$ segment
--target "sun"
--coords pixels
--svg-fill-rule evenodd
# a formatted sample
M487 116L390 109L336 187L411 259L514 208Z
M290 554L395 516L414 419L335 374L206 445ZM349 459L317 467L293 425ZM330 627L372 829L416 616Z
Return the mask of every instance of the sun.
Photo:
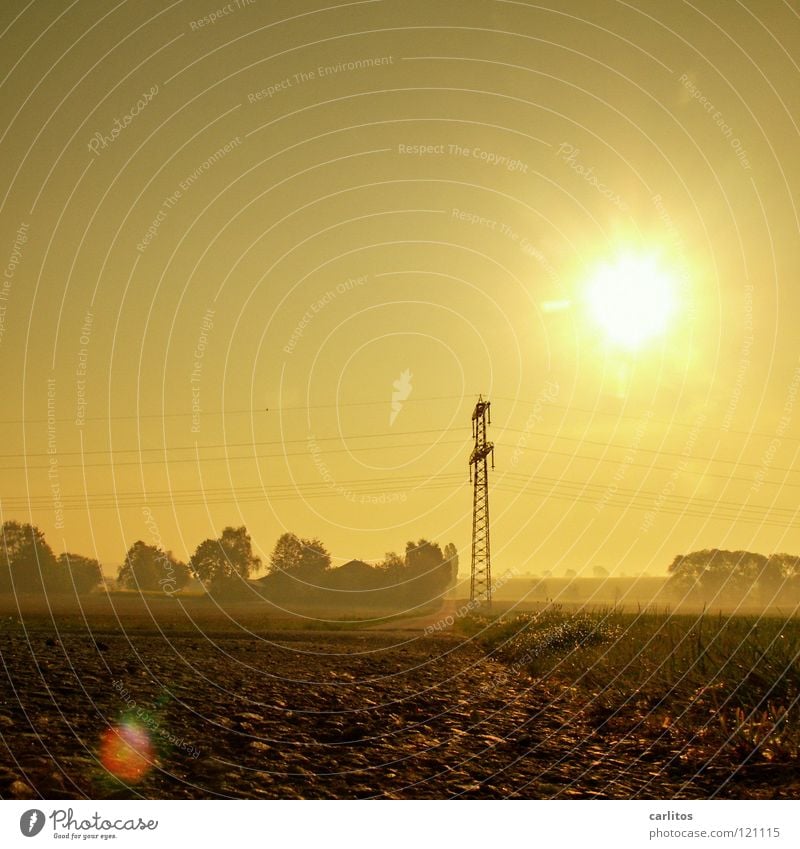
M599 266L589 280L586 291L586 301L592 318L604 332L609 342L617 346L631 351L639 349L649 340L662 334L667 328L676 308L674 277L658 265L657 259L650 255L623 254L612 263L605 263Z

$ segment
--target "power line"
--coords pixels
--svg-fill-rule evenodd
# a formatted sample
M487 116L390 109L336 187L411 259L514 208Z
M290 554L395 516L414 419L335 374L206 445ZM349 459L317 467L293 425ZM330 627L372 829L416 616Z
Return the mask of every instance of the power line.
M612 491L607 485L570 481L558 478L537 477L536 481L543 481L553 485L579 491L575 494L582 494L587 491L601 496L603 503L609 503L609 500L617 495L628 496L631 501L649 498L665 503L685 504L690 503L706 509L719 507L725 509L741 511L757 511L782 514L788 517L797 516L800 508L784 508L765 505L751 505L719 499L711 499L700 496L685 497L647 490L617 487ZM527 492L536 486L536 482L524 486L522 481L512 481L507 484L502 479L498 486L503 485L510 491Z
M738 460L729 460L725 458L708 457L701 455L688 455L682 452L658 449L649 449L638 446L634 449L627 445L573 437L564 436L557 434L539 434L551 438L607 448L613 448L629 452L633 451L661 456L668 456L693 461L700 461L713 462L762 469L763 463L750 463ZM771 470L792 473L800 472L800 469L795 469L770 466ZM511 428L505 428L502 432L529 434L528 431Z
M698 455L689 456L682 452L638 447L634 449L627 445L547 433L536 434L513 428L506 428L502 431L599 447L611 450L650 454L655 456L672 457L694 462L701 462L764 470L764 465L731 459ZM232 461L308 456L308 451L242 455L238 456L146 459L127 461L110 461L101 463L59 464L59 469L110 468L129 466L161 465L184 463ZM221 449L229 447L262 446L308 442L308 439L246 442L200 446L181 446L157 448L101 450L82 452L64 452L58 456L82 456L92 454L121 454L191 450ZM604 462L652 470L673 471L673 467L659 466L611 457L560 451L528 445L522 447L503 442L504 447L583 460L597 463ZM430 442L418 443L393 443L388 445L362 446L326 449L325 454L331 454L370 451L390 451L409 448L432 447ZM351 437L336 436L314 438L316 442L382 437L396 434L362 434ZM50 465L26 465L6 466L5 471L32 471L49 469ZM408 435L459 432L461 427L407 431ZM704 471L702 475L752 483L752 478L737 477L731 473L716 473ZM800 473L800 469L770 465L771 472L793 475ZM784 486L799 486L800 484L787 481L766 480L761 483ZM462 444L462 440L443 440L435 442L437 446ZM31 453L20 456L29 457L53 456L45 453ZM0 455L6 458L21 455Z
M600 496L605 504L611 503L611 497L626 496L632 500L650 498L678 505L689 503L708 509L716 508L749 512L777 513L793 518L798 511L792 508L783 508L764 505L746 505L738 502L694 496L690 499L646 490L616 487L608 498L603 497L612 491L605 484L584 482L541 476L532 481L526 475L507 473L502 476L495 486L511 493L548 493L559 487L572 496L591 494ZM223 487L204 489L202 493L214 498L225 497L228 502L252 495L260 499L292 493L301 498L305 492L321 491L339 496L343 490L371 492L381 487L393 486L394 490L376 490L384 492L396 491L398 487L424 489L462 486L464 481L460 474L444 473L437 475L390 476L368 479L341 479L331 484L324 481L305 481L231 488ZM206 498L200 498L196 489L127 491L62 495L60 499L63 503L76 502L78 507L95 506L108 502L112 504L132 500L137 503L157 499L168 499L168 503L183 503L184 497L194 497L193 503L205 503ZM50 494L34 496L19 496L2 499L5 504L24 505L35 504L47 506L53 502ZM617 498L616 504L625 504Z
M671 428L676 427L691 429L697 428L701 430L720 430L732 435L749 437L756 436L768 439L774 438L776 434L755 430L743 430L733 429L705 422L698 428L697 422L686 422L663 419L647 416L648 422ZM642 414L614 412L571 405L564 405L548 401L546 406L571 412L579 412L594 416L602 416L633 421L641 423L646 417ZM500 400L529 405L540 403L535 400L495 396ZM800 436L784 435L784 439L800 442Z
M579 453L558 451L547 449L526 447L525 451L530 450L536 453L542 453L548 456L553 456L590 461L596 463L606 463L618 466L623 465L627 467L641 468L650 471L662 471L671 472L675 471L675 466L665 466L628 461L613 457L603 457ZM720 479L728 481L734 481L752 484L754 478L737 476L730 473L715 473L704 469L701 476ZM780 481L765 479L760 482L764 485L784 486L796 488L800 486L800 482ZM506 443L498 443L507 447ZM733 461L719 461L723 462L735 462ZM793 472L797 470L786 470ZM782 471L778 467L777 471Z
M768 518L773 509L769 507L765 508L766 512L760 516L742 515L739 511L742 505L724 509L725 513L693 510L686 506L680 509L664 505L654 507L651 501L640 503L636 501L623 502L612 498L603 503L613 507L648 511L652 510L656 514L663 514L685 518L694 518L735 523L755 524L785 529L797 526L796 518L800 517L800 507L787 521L778 521ZM540 493L552 498L571 502L597 503L597 498L588 498L580 494L555 492L551 491ZM508 489L499 485L494 488L517 494L535 494L535 490L527 489ZM658 498L656 494L641 493L642 497ZM688 500L684 505L691 504Z
M184 459L128 461L112 463L60 464L59 469L74 469L95 468L112 469L124 466L134 466L197 463L197 457ZM618 465L622 462L618 458L606 457L555 451L548 449L525 447L527 451L591 462ZM210 462L275 459L299 456L307 457L307 452L281 452L273 454L257 454L229 457L200 458L200 462L206 464ZM703 470L702 476L741 483L752 484L753 478L734 475L730 473L719 473ZM651 471L673 472L675 467L632 462L624 462L624 465ZM766 478L761 481L763 486L800 487L800 482L780 481ZM373 446L361 448L333 449L326 453L348 453L352 451L375 450L384 450L386 446ZM49 469L49 466L18 466L5 468L9 471L14 470L36 471ZM399 447L415 448L421 445L429 446L429 442L404 445ZM439 442L439 445L462 444L461 440ZM507 477L510 473L503 473L501 480ZM781 468L769 467L780 472ZM509 447L513 447L505 443L497 443Z
M60 451L57 456L83 456L99 454L180 451L190 451L239 447L261 446L328 441L336 440L345 442L351 439L367 439L401 435L415 435L448 432L458 430L457 428L447 428L443 429L426 429L410 431L357 434L346 436L341 435L322 437L311 436L303 438L274 440L218 443L199 445L143 447L116 449L93 449L80 451ZM21 454L17 453L8 454L0 454L0 459L26 457L37 457L52 456L50 452L28 452Z
M113 468L128 466L165 465L202 462L206 463L224 461L228 462L245 460L250 461L257 459L271 459L298 456L310 457L307 451L299 452L283 452L268 454L252 454L230 457L202 457L96 463L74 464L58 464L58 469ZM394 450L409 448L431 447L431 442L421 442L393 445L395 446L368 446L334 449L327 449L326 454L341 453L348 453L368 451L384 451L390 448ZM47 470L51 468L50 464L34 466L30 465L4 467L6 471L26 471ZM463 444L463 440L438 441L436 445Z
M464 483L463 476L456 474L443 474L432 477L427 475L393 476L370 479L348 479L336 480L333 484L320 480L237 487L215 487L202 489L200 493L214 497L228 494L232 501L241 496L256 495L261 499L276 494L320 489L338 494L343 490L352 491L360 487L372 492L376 487L399 486L409 487L425 485L456 486ZM195 487L191 489L118 491L113 492L62 494L60 498L61 503L77 502L79 506L92 506L91 501L99 503L131 500L138 501L169 498L179 500L186 497L198 497L199 493ZM13 496L2 501L6 504L38 504L47 505L52 503L52 495Z
M229 411L223 410L208 411L203 410L203 417L262 413L266 412L273 413L295 412L316 409L330 409L373 406L387 406L386 398L380 400L356 402L338 402L322 404L250 408L243 408ZM182 418L190 418L195 414L191 411L179 412L130 414L108 416L100 416L84 417L85 422L100 422L151 419ZM422 402L459 399L468 400L468 396L460 395L434 396L409 398L407 403L412 404ZM48 418L0 420L0 426L16 424L40 424L47 423ZM73 422L74 418L54 418L55 422L66 423Z
M582 483L555 478L537 478L535 482L513 481L496 483L494 489L512 495L535 495L543 498L597 505L601 499L604 507L650 511L680 517L763 525L782 528L792 527L800 512L800 508L782 508L759 504L753 505L694 497L685 499L656 492L618 488L613 495L608 495L608 488L597 484ZM169 492L103 494L103 501L91 494L87 496L66 496L61 499L65 510L104 509L128 509L145 504L150 507L183 507L221 504L345 497L343 493L374 496L398 491L397 487L412 486L422 494L443 489L452 491L463 484L461 476L452 474L438 477L422 484L419 479L425 476L383 478L395 485L395 490L377 489L381 485L371 481L342 482L333 487L323 483L286 484L281 487L251 487L241 490L209 489L210 497L190 496L188 489L178 498ZM49 495L3 499L5 509L48 508L53 502Z
M275 414L306 411L316 409L335 409L356 407L385 406L388 402L384 398L379 400L355 402L334 402L322 404L248 408L225 410L203 411L203 417L263 414L267 412ZM85 417L84 422L99 422L181 418L189 418L194 415L191 411L181 412L149 413ZM593 416L602 416L640 422L643 418L642 414L624 413L548 402L546 406L570 412L578 412ZM774 438L775 434L756 430L737 430L706 422L698 429L703 430L720 430L732 435L750 437L755 436L768 439ZM443 395L411 398L406 403L411 404L448 400L471 401L470 395ZM647 421L668 427L697 428L696 422L685 422L649 417ZM47 418L0 420L0 426L19 424L42 424L47 422ZM522 405L534 405L538 402L534 399L494 396L498 399ZM785 434L781 438L786 441L800 442L800 436ZM59 423L68 423L75 420L67 417L53 420Z

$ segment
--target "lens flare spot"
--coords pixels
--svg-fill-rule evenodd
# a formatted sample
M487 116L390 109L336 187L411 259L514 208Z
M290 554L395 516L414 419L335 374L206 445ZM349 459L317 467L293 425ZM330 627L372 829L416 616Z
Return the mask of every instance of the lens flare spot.
M116 777L126 782L138 782L149 772L154 760L154 749L147 730L134 723L126 723L106 729L101 739L100 750L100 759L105 768Z

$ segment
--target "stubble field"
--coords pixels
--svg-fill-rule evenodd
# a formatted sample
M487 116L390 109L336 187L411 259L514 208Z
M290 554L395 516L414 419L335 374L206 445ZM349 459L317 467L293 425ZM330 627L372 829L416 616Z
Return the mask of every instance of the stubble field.
M787 732L771 749L737 737L724 723L747 718L731 710L717 717L719 688L695 695L693 714L674 709L652 689L641 688L628 671L607 687L577 671L594 668L597 680L612 681L607 664L620 622L609 621L602 638L570 633L575 616L557 611L499 622L474 618L436 632L442 611L425 619L364 623L266 618L261 610L174 605L120 612L108 610L5 612L0 629L2 692L0 703L0 795L4 798L639 798L796 797L800 787L796 751ZM786 671L782 699L791 691L797 664ZM694 686L694 678L686 688L671 686L676 705ZM757 715L750 723L751 736L767 729ZM782 710L775 696L765 710ZM685 645L698 647L694 633ZM688 625L675 621L676 634ZM714 685L708 664L703 674Z

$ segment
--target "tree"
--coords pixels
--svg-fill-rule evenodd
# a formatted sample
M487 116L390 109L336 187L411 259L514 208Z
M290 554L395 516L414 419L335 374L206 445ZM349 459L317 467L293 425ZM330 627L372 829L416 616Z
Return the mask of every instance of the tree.
M383 561L379 564L377 568L391 578L398 578L401 574L405 566L403 558L395 552L387 552Z
M423 538L415 542L409 541L406 546L405 566L406 594L409 600L419 603L428 601L432 602L440 598L453 583L453 564L451 559L446 559L439 545ZM454 553L456 547L452 546L447 549L450 554Z
M800 556L797 556L784 553L770 555L769 560L774 561L778 564L782 576L786 579L793 579L800 578Z
M173 557L172 552L167 552L167 556L170 558L176 577L176 589L180 590L186 586L192 578L192 574L188 564Z
M37 527L29 524L7 521L2 524L2 555L0 559L0 591L17 593L41 592L52 584L57 575L55 554L45 540L44 535Z
M459 559L457 549L453 543L448 543L444 549L444 557L446 562L449 566L451 574L450 577L450 585L454 585L457 580L459 564Z
M301 562L302 571L309 576L319 575L329 569L331 565L331 558L329 553L321 541L317 538L301 540L303 550L303 554Z
M281 573L298 577L309 578L317 577L330 568L331 562L330 555L321 541L317 539L301 539L294 534L288 532L281 535L277 541L270 558L270 572L275 573Z
M206 585L222 579L229 577L232 571L229 561L220 545L219 539L212 539L208 538L199 544L190 559L190 569L195 576Z
M97 560L80 555L64 552L58 556L57 562L59 574L58 581L60 588L66 591L74 590L79 595L87 593L96 588L102 581L102 572L100 564Z
M219 540L221 548L225 551L232 568L238 577L248 579L252 573L259 571L261 567L261 560L253 552L251 538L245 526L234 527L230 526L224 528Z
M131 589L148 590L157 589L159 576L157 567L158 549L139 540L134 543L126 553L124 562L118 569L117 583L121 587Z
M120 587L144 591L161 590L170 595L185 585L189 579L189 572L186 565L175 558L170 551L165 552L157 547L149 545L140 540L133 544L126 554L124 563L119 567L117 580Z
M296 572L301 566L303 553L301 540L295 534L287 532L278 537L270 558L270 572L289 574Z
M425 572L435 569L443 563L444 559L440 546L425 539L421 539L417 542L409 541L406 545L406 551L405 562L407 567L416 572Z
M755 576L756 586L759 593L763 600L768 601L772 599L778 592L786 580L786 574L783 567L783 561L780 556L771 555L765 558Z
M775 554L770 556L769 560L778 562L783 580L781 587L781 601L787 603L800 604L800 557L787 554Z
M607 579L610 575L609 571L604 567L600 565L596 565L592 567L593 578L602 580Z
M681 596L698 596L704 600L716 601L739 600L755 588L765 593L768 585L775 580L780 568L770 564L764 555L740 550L734 551L713 549L698 551L676 557L669 567L671 587Z
M213 590L227 590L240 585L261 568L261 560L253 553L251 539L244 526L236 528L230 526L223 529L221 536L216 539L207 539L200 543L190 560L191 572Z

